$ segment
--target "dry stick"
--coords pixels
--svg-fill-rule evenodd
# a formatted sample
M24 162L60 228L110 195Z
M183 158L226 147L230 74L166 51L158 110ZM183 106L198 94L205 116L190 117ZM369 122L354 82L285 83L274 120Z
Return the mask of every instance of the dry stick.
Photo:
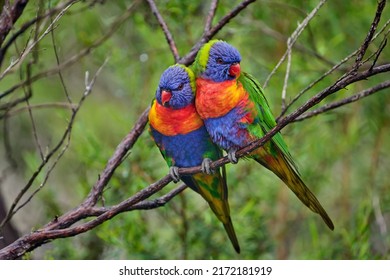
M383 41L381 43L378 50L372 55L374 55L374 59L370 67L371 70L374 66L375 66L380 55L384 49L387 44L387 38L385 37ZM390 30L389 31L390 33Z
M25 91L26 101L25 101L28 108L29 117L31 122L32 131L36 147L38 150L42 161L44 158L44 152L38 136L36 122L32 111L30 107L30 102L28 97L26 96L33 97L33 89L31 80L32 72L33 65L37 64L39 59L38 44L31 50L31 54L32 59L27 63L26 68L26 73L27 79L26 77L27 85L22 89ZM33 33L30 40L38 42L39 32L41 25L41 21L36 21L36 25L32 30ZM41 11L41 7L43 3L41 2L39 5L37 13L39 14ZM20 79L22 79L23 74L22 67L20 67ZM17 46L16 42L14 46Z
M44 178L37 189L22 203L21 203L19 207L15 209L15 213L20 209L30 202L35 195L44 187L51 173L54 169L57 164L65 153L68 148L70 144L71 134L71 130L70 130L66 138L66 140L65 144L58 155L57 156L54 161L48 169L46 173ZM108 60L107 58L102 65L99 68L91 81L89 81L88 72L86 72L85 79L86 83L85 84L85 91L83 97L84 98L90 94L97 77L100 73L105 65L107 64ZM79 110L81 106L83 101L80 101L77 107L72 110L73 114L75 111ZM73 120L74 122L74 117Z
M286 104L287 86L289 78L289 76L291 68L291 60L293 43L291 41L291 36L287 41L288 48L287 49L287 63L284 81L282 91L282 97L281 106L283 112L284 108L285 110Z
M181 185L168 192L168 193L160 197L153 200L151 200L141 201L135 204L130 205L130 203L128 207L123 208L123 212L138 210L148 210L158 208L163 206L169 202L170 200L183 191L188 187L185 184L181 184ZM108 211L112 210L112 207L93 207L88 210L90 216L99 216L103 214Z
M65 83L62 73L61 68L58 72L58 76L60 79L61 85L64 91L64 93L69 104L71 104L73 103L70 96ZM51 30L51 41L53 48L54 53L56 60L57 68L60 64L60 61L58 53L57 46L53 30ZM50 14L50 19L51 23L53 23L53 19L51 15Z
M26 68L27 76L27 81L28 81L25 92L26 102L25 100L28 109L29 117L31 122L32 132L35 144L39 152L39 154L42 161L44 159L44 155L41 143L40 143L37 131L35 119L31 109L29 100L33 93L31 84L33 83L29 82L31 77L31 69L34 62L35 64L35 58L33 58L33 60L28 63Z
M287 41L289 37L275 30L270 27L264 22L262 20L258 20L253 23L255 28L259 28L265 35L273 37L275 40L282 41L282 42ZM334 66L334 62L330 60L326 57L322 55L318 52L302 44L296 42L293 46L294 49L302 53L308 54L316 58L321 61L325 64L330 66Z
M375 16L365 39L357 55L355 62L355 66L353 67L353 71L357 71L362 64L362 60L371 42L376 30L380 20L383 11L386 3L386 0L381 0L383 1L378 2L378 4Z
M77 104L76 103L60 102L51 102L53 103L48 103L34 104L27 107L27 106L16 108L18 109L9 110L11 111L7 112L7 117L11 117L15 116L20 113L29 109L34 109L32 110L39 109L43 109L60 108L72 110L76 108L77 106ZM1 115L0 117L1 119Z
M301 121L312 117L328 111L342 106L359 100L366 97L371 95L379 91L390 87L390 81L386 81L370 88L364 90L351 96L335 102L327 104L315 110L310 111L301 115L294 120L293 122Z
M11 7L9 1L3 2L2 13L1 11L0 18L0 46L3 44L4 40L13 27L15 23L22 14L26 5L27 5L28 1L29 0L16 0Z
M320 8L324 5L327 0L322 0L310 13L303 21L301 24L299 24L295 30L289 38L290 39L291 37L291 44L287 46L287 50L274 68L268 76L265 81L262 88L266 88L271 77L275 74L277 70L281 65L283 63L287 56L289 51L291 51L291 47L293 46L300 35L306 27L312 18L316 15Z
M177 62L180 58L180 54L179 56L178 50L172 35L166 23L160 13L154 1L152 0L147 0L148 3L152 11L160 25L164 33L169 46L174 58L175 62Z
M218 0L212 0L211 5L210 3L210 8L207 16L203 34L206 34L210 30L212 26L212 22L216 12L218 5Z

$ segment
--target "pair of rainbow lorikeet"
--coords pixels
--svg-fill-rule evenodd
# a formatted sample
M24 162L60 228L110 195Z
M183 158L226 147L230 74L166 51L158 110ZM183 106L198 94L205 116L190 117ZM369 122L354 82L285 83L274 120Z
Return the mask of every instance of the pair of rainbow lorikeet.
M182 180L185 184L204 198L223 225L235 250L239 253L240 248L230 215L225 166L212 170L209 163L222 157L222 149L227 152L229 160L233 163L237 163L236 151L263 136L276 125L276 123L259 83L253 76L241 71L240 65L241 57L237 49L222 40L212 40L205 44L199 51L191 68L177 64L170 67L162 74L149 114L150 130L152 137L160 150L170 169L170 174L175 182ZM319 214L330 229L334 229L333 223L315 196L307 187L301 178L281 134L277 133L263 146L252 151L247 157L251 158L270 170L282 180L309 209ZM178 167L193 167L201 165L203 173L179 176Z

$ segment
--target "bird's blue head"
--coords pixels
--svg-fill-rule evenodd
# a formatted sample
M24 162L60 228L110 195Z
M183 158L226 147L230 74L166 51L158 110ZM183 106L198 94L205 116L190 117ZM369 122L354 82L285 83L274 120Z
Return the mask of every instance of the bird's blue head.
M238 50L229 44L223 41L219 40L212 40L203 46L201 50L199 51L198 56L199 57L196 61L200 64L197 68L198 72L197 73L200 77L211 80L215 82L221 82L236 79L240 74L241 70L240 68L241 56Z
M195 86L195 78L194 74L192 70L183 65L176 64L166 69L161 76L158 88L156 92L156 98L157 102L165 107L176 109L180 109L185 107L190 104L194 102Z

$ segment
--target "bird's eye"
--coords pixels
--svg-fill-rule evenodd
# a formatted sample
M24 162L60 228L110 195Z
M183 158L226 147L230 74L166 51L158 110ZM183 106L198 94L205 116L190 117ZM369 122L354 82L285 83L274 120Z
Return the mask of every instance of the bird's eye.
M178 87L177 89L180 90L182 90L184 86L184 85L182 82Z
M223 64L223 59L219 57L219 58L216 59L216 62L219 64Z

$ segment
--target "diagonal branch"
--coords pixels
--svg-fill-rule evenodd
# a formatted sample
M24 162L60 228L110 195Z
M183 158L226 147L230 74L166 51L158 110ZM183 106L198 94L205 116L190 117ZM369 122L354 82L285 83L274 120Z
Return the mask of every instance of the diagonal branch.
M191 49L188 54L178 60L177 62L188 66L189 65L193 62L197 53L202 45L206 43L218 33L227 23L237 15L250 4L256 1L257 0L244 0L223 17L218 23L207 32L204 33L201 38Z
M386 0L380 0L382 1L378 2L376 13L372 23L364 41L362 44L356 57L355 64L352 70L353 71L357 71L357 70L362 64L362 60L371 42L379 23L383 11L386 3Z
M174 58L175 62L177 62L180 58L176 44L170 31L165 21L161 15L154 1L155 0L147 0L148 3L152 11L160 25L163 31L169 46Z
M15 0L12 6L10 5L9 1L5 1L4 5L3 3L2 11L0 15L0 46L3 44L4 40L11 30L12 29L14 24L19 18L22 14L26 5L27 5L28 1L29 0Z
M207 16L205 25L204 30L204 34L205 34L209 32L212 26L212 22L216 12L218 5L218 0L212 0L209 11Z
M303 114L298 117L294 120L294 122L299 121L305 120L305 119L313 117L323 113L334 109L350 103L355 102L361 99L371 95L379 91L390 87L390 81L386 81L370 88L364 90L351 96L338 101L327 104L317 109Z
M88 207L95 205L101 194L104 188L112 176L114 172L130 149L133 147L137 140L144 130L148 120L148 114L151 107L147 107L144 111L139 118L130 132L121 142L117 147L113 155L108 162L102 174L100 175L98 180L93 187L91 191L86 199L82 204L83 207Z

